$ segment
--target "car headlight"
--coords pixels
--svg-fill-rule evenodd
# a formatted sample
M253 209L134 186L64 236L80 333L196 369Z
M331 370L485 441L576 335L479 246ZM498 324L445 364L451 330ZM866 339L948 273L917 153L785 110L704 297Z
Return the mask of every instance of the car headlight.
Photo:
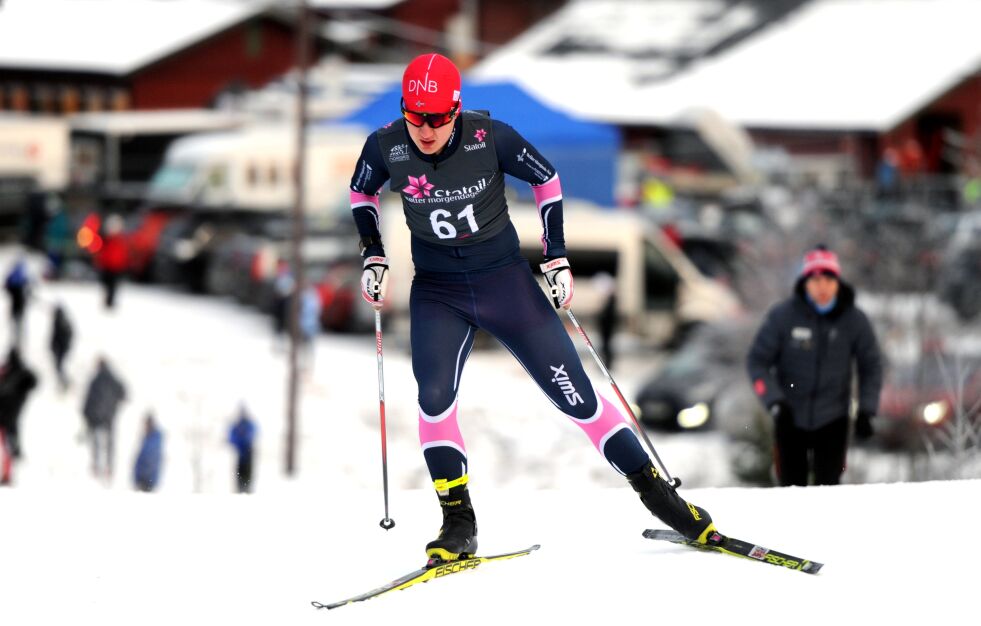
M946 401L942 400L929 403L924 406L922 410L922 418L925 423L929 425L936 425L945 419L949 411L949 407Z
M708 405L702 401L692 406L684 409L679 412L677 418L678 423L682 428L689 429L697 428L703 425L708 421L710 413Z

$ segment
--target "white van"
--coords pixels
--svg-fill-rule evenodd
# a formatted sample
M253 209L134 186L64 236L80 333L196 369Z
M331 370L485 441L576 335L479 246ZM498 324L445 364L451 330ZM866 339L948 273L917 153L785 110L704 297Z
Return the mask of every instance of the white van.
M151 202L186 205L198 209L216 211L227 210L264 212L287 211L293 207L296 194L293 176L296 146L296 128L292 124L255 124L231 131L202 133L178 139L168 148L163 165L154 176L147 195ZM349 182L364 142L364 133L359 128L339 127L309 128L306 139L305 170L305 209L313 213L347 207Z
M599 313L605 300L604 288L597 276L604 273L614 278L621 329L659 341L671 340L677 332L694 324L731 318L741 311L740 303L731 288L703 275L654 223L634 213L602 209L566 201L564 208L564 231L568 256L575 279L574 313L584 324ZM382 211L383 237L392 272L387 300L392 313L403 314L408 310L409 286L413 272L411 261L410 240L401 207L397 202L385 202ZM531 205L512 204L509 211L521 242L522 254L532 263L534 275L541 277L538 266L542 261L541 237L542 227L537 210Z
M679 331L697 323L727 319L739 313L741 307L735 293L727 286L703 275L679 248L672 243L654 223L642 216L626 211L596 208L566 203L563 222L567 253L575 280L574 310L580 318L592 318L599 313L605 300L605 286L597 276L604 275L614 277L618 315L621 329L661 341L669 340ZM522 253L533 265L536 275L543 256L540 241L542 228L537 210L530 206L511 207L510 214L521 241Z

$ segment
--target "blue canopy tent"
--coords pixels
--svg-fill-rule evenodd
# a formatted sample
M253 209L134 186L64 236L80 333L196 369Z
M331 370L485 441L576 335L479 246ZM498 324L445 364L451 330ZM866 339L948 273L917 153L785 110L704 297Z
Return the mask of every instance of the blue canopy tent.
M462 89L462 100L465 109L489 111L493 117L509 124L530 142L552 163L559 173L564 197L587 200L602 206L613 206L616 164L620 146L619 130L610 125L579 120L545 105L514 84L505 82L475 83L464 81ZM399 117L401 86L397 84L368 105L338 121L363 125L373 130ZM531 193L527 183L508 176L505 183L522 199L531 199Z

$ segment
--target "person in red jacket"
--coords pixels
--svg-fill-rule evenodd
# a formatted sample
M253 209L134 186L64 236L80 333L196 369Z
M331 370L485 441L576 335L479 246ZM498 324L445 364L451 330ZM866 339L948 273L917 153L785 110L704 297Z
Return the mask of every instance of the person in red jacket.
M116 292L120 280L128 268L128 253L122 218L117 215L110 215L105 222L103 245L95 255L94 264L99 273L105 292L105 307L111 310L114 306Z

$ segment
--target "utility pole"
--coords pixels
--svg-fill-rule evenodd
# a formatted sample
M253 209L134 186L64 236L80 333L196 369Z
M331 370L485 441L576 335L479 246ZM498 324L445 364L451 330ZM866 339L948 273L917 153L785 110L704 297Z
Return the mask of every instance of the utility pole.
M286 475L292 477L296 472L296 447L299 380L298 357L300 338L299 316L305 281L302 245L305 233L305 181L307 70L309 59L309 14L306 0L298 0L296 63L297 80L296 145L293 172L295 195L292 224L292 264L294 280L294 288L289 303L289 330L290 336L287 413Z

